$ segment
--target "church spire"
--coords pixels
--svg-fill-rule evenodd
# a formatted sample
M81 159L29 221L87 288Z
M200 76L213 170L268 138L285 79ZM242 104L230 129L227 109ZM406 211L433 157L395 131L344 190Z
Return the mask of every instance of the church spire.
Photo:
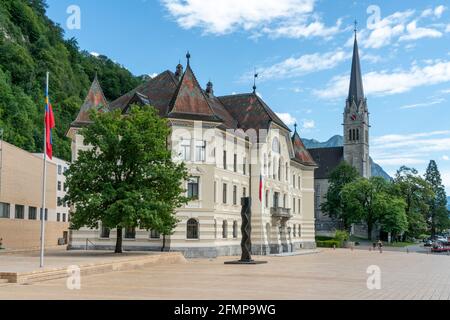
M364 99L364 93L362 77L360 61L359 55L359 51L357 37L357 22L355 22L355 35L353 55L350 83L349 94L348 99L350 102L354 100L357 104L360 100Z

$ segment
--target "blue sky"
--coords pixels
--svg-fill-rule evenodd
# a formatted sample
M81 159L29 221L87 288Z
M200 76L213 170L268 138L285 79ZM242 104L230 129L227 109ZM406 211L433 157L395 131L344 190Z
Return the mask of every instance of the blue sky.
M214 83L215 93L221 95L251 91L253 68L260 73L257 92L291 127L297 121L303 137L325 140L336 134L342 134L342 113L344 108L350 70L353 32L353 21L357 19L365 89L371 115L371 156L391 174L403 164L414 167L423 172L431 158L437 161L450 195L450 11L450 5L445 1L410 0L406 1L258 0L114 0L48 0L48 15L66 30L66 37L76 37L81 48L93 53L103 54L122 64L135 74L155 74L167 69L174 70L179 60L185 65L185 54L188 49L192 55L191 64L201 84L206 84L209 79ZM81 14L81 29L69 30L66 22L70 15L66 12L70 5L79 6Z

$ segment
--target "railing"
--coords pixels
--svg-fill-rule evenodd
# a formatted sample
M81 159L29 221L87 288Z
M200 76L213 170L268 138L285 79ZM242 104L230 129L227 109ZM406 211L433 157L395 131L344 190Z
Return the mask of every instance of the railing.
M275 218L280 218L289 219L292 217L291 213L291 209L278 207L272 207L271 210L271 215Z
M96 246L96 245L88 239L86 239L86 243L85 250L88 251L89 249L89 244L91 244L94 248L95 250Z

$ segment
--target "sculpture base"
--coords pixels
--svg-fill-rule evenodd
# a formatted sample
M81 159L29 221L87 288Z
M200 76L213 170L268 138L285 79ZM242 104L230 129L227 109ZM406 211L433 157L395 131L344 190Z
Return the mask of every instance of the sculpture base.
M226 262L223 264L228 265L254 265L265 264L269 263L267 261L263 261L247 260L239 260L237 261L232 261Z

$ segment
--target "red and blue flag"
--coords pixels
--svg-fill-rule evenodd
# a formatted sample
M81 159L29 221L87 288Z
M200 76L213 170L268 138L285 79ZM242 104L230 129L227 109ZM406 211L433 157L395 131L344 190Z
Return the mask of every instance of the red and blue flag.
M55 121L52 106L49 99L48 90L46 93L45 120L45 124L46 142L46 153L49 158L52 159L53 152L52 147L53 143L52 138L52 129L55 128Z

